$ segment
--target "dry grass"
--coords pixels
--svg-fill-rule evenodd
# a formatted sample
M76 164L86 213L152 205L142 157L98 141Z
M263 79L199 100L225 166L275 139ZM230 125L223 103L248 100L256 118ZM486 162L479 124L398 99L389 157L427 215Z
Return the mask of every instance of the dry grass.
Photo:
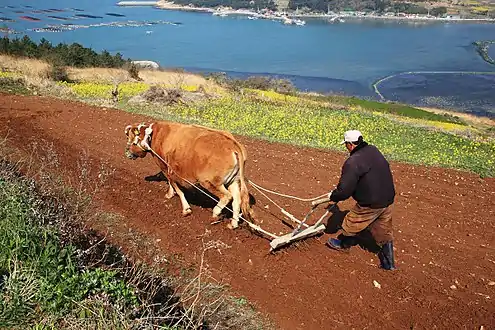
M456 116L460 118L466 122L471 124L475 126L490 127L495 127L495 120L487 117L481 117L465 113L450 111L441 109L424 107L420 107L420 109L434 113L439 114Z
M58 213L50 214L50 225L59 227L61 241L75 245L80 258L76 261L89 269L96 267L118 271L127 284L140 299L140 306L133 309L119 309L119 305L112 305L106 294L91 295L80 301L73 301L77 306L61 319L55 314L39 314L31 321L39 323L32 328L43 329L58 325L60 329L128 329L134 328L153 329L200 329L207 323L212 330L237 329L253 330L273 328L272 324L246 300L232 297L227 285L212 276L207 261L211 253L218 253L231 247L220 241L212 239L210 230L195 239L201 239L202 245L193 263L184 262L179 255L167 255L158 245L156 239L134 230L126 225L126 219L119 215L103 213L91 199L109 184L116 171L109 163L101 163L86 154L82 154L77 164L77 178L73 178L64 167L62 157L55 148L54 144L43 140L27 144L23 149L14 148L8 136L0 139L0 173L4 160L13 165L12 170L16 173L23 173L23 178L36 180L36 186L43 192L44 200L57 200L58 210L75 213L69 220L64 212L58 219ZM22 289L26 297L35 289L25 284ZM175 277L166 271L170 269L180 270ZM119 246L125 246L125 256Z
M0 68L5 69L16 72L29 77L35 78L41 78L46 77L47 70L50 68L50 65L46 62L34 59L22 58L17 58L5 55L0 55Z
M143 80L142 82L149 84L159 84L174 88L178 88L186 86L202 86L207 91L211 93L217 93L223 91L222 87L212 81L206 79L200 75L186 72L147 70L139 70L139 75ZM34 59L22 58L18 58L5 55L0 55L0 69L16 72L24 76L25 80L30 83L37 86L42 86L46 85L47 73L50 67L50 63ZM69 67L67 70L70 79L75 81L88 82L96 82L119 83L130 81L134 81L126 69L104 68L79 68Z

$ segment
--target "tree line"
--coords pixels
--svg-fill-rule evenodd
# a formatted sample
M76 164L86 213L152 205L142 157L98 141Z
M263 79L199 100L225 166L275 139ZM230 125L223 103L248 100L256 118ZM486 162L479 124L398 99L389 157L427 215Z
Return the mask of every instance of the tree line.
M47 61L58 66L87 67L98 67L121 68L130 63L130 59L124 59L120 53L112 55L106 49L99 54L90 48L84 47L80 44L76 43L68 44L60 43L54 47L48 40L42 38L38 44L31 40L27 35L20 39L19 38L11 39L7 37L0 38L0 54L23 57L33 58Z
M174 3L183 5L187 5L191 4L197 7L205 7L212 8L220 6L232 7L234 9L265 9L276 10L277 6L273 0L174 0Z
M297 9L318 12L323 12L332 11L336 12L341 11L357 11L392 12L410 14L428 14L435 16L440 16L447 13L447 7L436 7L431 9L430 11L426 8L417 4L401 2L393 2L389 0L289 0L289 8L293 10Z

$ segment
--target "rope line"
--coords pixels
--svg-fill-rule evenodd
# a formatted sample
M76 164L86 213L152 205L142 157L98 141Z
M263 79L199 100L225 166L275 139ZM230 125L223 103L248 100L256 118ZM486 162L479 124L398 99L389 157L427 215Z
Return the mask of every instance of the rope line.
M263 229L259 226L245 219L240 213L239 218L246 222L249 226L273 238L277 238L278 236ZM218 200L214 197L188 180L179 175L178 173L174 171L177 176L189 184L214 201L218 203ZM171 171L172 169L166 161L151 148L147 142L148 141L143 141L145 144L146 148L150 151L166 165ZM226 206L224 208L233 213L233 210Z
M262 190L279 196L288 198L300 201L306 202L310 202L324 197L328 195L327 193L313 198L300 198L296 196L289 195L276 192L260 186L250 180L248 180L249 183L258 190ZM262 194L266 197L276 205L277 204L270 199L264 194Z
M307 226L304 221L301 221L296 218L279 205L272 199L266 195L263 191L286 198L307 202L313 201L321 198L328 195L324 194L313 198L300 198L295 196L279 193L275 191L264 188L251 181L246 179L255 189L277 207L279 208L282 213L290 218L295 221L299 223L299 228L303 225ZM148 142L146 138L142 140L138 137L134 143L138 146L144 151L149 151L159 159L167 166L169 170L174 172L178 177L187 183L192 186L206 196L217 203L219 202L219 200L204 190L200 188L195 184L185 178L181 176L169 166L168 162L164 160L161 156L152 149ZM241 214L239 214L239 218L246 222L250 227L273 238L279 238L274 234L266 231L259 226L249 221L243 217L241 212ZM234 214L233 210L226 206L223 207Z

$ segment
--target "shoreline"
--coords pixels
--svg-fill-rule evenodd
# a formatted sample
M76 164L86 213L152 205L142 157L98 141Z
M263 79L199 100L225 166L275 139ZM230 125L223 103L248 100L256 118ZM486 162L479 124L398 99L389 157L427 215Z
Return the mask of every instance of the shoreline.
M277 11L270 15L263 17L256 11L248 9L228 9L204 7L195 7L177 4L169 1L157 0L159 1L122 1L117 3L118 6L152 6L158 9L209 13L213 14L218 13L225 15L238 15L251 16L263 19L283 20L285 17L294 18L337 19L366 20L383 20L421 22L467 22L490 23L495 23L495 18L465 18L441 17L410 15L406 16L388 15L369 15L341 13L335 13L331 14L323 13L312 13L300 14L292 12L283 12Z

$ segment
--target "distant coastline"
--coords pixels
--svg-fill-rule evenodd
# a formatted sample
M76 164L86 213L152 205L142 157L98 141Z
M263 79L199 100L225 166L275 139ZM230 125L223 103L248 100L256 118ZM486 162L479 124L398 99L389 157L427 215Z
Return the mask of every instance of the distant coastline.
M317 18L328 19L331 21L349 19L362 19L385 20L410 21L441 22L476 22L495 23L495 18L463 18L450 15L446 17L438 17L426 15L397 13L388 13L378 14L374 13L354 12L322 13L301 13L289 12L271 11L264 13L247 9L234 9L223 7L216 8L202 7L196 7L188 5L181 5L168 1L158 0L160 1L121 1L116 4L120 6L152 6L159 9L168 10L199 12L218 14L222 16L235 15L246 15L255 18L281 20L285 18Z

